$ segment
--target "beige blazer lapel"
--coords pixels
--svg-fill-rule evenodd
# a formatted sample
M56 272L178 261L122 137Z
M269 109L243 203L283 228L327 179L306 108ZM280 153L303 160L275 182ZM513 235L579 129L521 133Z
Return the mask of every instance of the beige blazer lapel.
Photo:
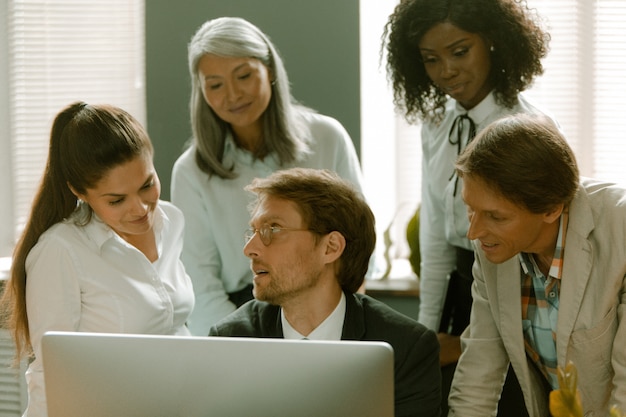
M518 375L518 379L528 381L522 322L521 317L521 269L518 256L514 256L513 258L497 266L497 298L499 305L499 327L502 340L511 362L516 369L517 374L521 371L522 375Z
M557 330L557 357L559 365L565 365L566 356L570 338L581 307L582 300L589 282L594 257L593 248L587 237L593 228L593 220L588 204L582 205L575 199L570 209L570 213L577 212L576 216L570 215L570 219L575 218L580 219L575 223L570 221L566 237L563 271L562 272Z
M517 255L513 258L499 265L497 271L497 299L499 303L499 326L502 337L509 352L515 347L522 345L521 351L523 352L523 334L521 318L521 277L520 266Z

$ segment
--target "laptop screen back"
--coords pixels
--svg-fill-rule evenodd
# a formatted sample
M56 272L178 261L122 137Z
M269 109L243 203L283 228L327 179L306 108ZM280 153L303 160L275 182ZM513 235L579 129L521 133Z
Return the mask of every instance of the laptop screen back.
M393 349L384 342L318 341L298 341L278 339L167 336L50 332L44 335L42 343L44 371L49 417L119 416L150 417L196 416L315 417L341 416L382 417L393 415Z

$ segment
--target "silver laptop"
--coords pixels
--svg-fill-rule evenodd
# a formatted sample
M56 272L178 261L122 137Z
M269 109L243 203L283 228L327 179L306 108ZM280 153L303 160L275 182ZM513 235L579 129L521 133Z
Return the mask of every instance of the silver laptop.
M216 416L221 417L323 417L380 417L393 416L394 387L393 376L393 349L384 342L321 341L246 338L192 337L57 332L47 332L42 339L43 361L49 417L174 417Z

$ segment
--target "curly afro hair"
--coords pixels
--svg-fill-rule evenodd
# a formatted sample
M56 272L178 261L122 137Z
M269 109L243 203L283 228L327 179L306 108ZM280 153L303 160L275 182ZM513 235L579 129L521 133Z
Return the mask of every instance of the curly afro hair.
M509 108L516 104L518 94L532 84L534 77L543 74L541 59L547 55L550 35L542 29L541 20L534 9L529 9L524 0L403 0L396 7L385 26L382 41L381 56L386 49L387 55L386 67L389 80L392 84L395 106L403 112L407 121L414 122L418 119L435 121L442 117L448 96L434 85L428 76L422 62L418 46L423 35L437 23L449 22L465 31L481 35L493 45L491 77L497 102Z

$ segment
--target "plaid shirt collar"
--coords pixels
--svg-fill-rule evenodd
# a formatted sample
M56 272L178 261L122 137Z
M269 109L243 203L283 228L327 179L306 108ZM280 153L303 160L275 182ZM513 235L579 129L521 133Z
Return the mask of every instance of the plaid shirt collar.
M566 208L560 217L559 229L554 254L549 272L549 276L560 280L562 275L563 261L564 258L565 242L569 217L568 211ZM534 261L528 253L520 252L518 256L521 265L524 273L532 276L536 276L541 274L538 270Z

